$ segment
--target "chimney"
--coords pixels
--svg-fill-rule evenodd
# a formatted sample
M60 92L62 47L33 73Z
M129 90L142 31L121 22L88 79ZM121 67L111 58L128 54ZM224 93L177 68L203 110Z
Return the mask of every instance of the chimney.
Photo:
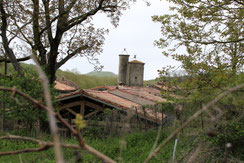
M63 75L61 78L61 81L65 81L65 77Z
M127 78L127 73L128 67L129 55L125 55L121 54L120 56L119 54L119 65L118 80L118 84L122 85L126 85L127 83L126 84Z

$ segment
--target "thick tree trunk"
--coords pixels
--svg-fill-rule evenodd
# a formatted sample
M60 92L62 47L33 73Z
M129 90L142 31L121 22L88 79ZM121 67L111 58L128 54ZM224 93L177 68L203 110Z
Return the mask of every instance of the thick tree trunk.
M49 64L46 71L46 75L48 76L49 82L51 84L53 84L56 79L56 74L55 67L56 66L52 65Z

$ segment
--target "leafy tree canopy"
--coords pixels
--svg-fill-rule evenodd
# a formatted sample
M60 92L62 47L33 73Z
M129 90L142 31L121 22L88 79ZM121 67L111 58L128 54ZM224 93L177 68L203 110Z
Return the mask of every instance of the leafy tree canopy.
M153 16L153 21L162 23L161 31L162 33L162 38L155 43L158 47L163 48L163 54L167 56L170 55L176 60L181 62L183 67L188 73L205 72L209 71L211 69L224 69L233 71L234 73L243 71L244 33L244 5L243 1L237 0L215 0L211 1L207 0L168 0L174 5L171 8L174 14L168 14L161 16Z
M28 59L30 54L34 54L38 61L44 68L49 77L51 84L55 79L55 74L58 68L60 67L73 57L80 56L84 56L91 60L96 64L97 62L95 55L101 53L104 40L104 36L108 31L102 28L95 28L92 22L93 16L99 13L104 13L110 18L111 22L114 26L118 26L119 19L121 12L129 7L130 3L136 0L39 0L34 0L30 1L26 0L16 0L14 1L0 0L0 12L2 28L1 29L1 36L2 50L12 63L15 63L15 69L19 71L16 61ZM17 58L22 56L26 56L23 58Z
M172 77L172 67L168 66L159 71L162 80L170 89L164 92L165 96L184 105L187 103L193 106L189 108L185 107L182 110L190 112L195 111L200 108L203 104L215 98L220 92L224 91L228 87L232 87L244 82L244 54L244 2L241 0L168 0L172 5L171 9L172 13L160 16L153 16L153 21L161 23L162 38L154 43L159 47L163 49L164 56L170 56L174 59L182 63L182 68L186 71L186 75L182 78ZM223 114L219 120L218 125L214 126L211 123L205 126L213 126L218 133L217 138L212 138L212 143L218 146L218 152L219 156L223 157L223 150L227 142L231 142L235 147L231 150L233 155L243 159L243 155L239 155L242 144L243 136L243 129L238 126L243 125L243 89L221 99L216 106L222 110ZM173 91L180 94L182 98L176 98L169 95Z

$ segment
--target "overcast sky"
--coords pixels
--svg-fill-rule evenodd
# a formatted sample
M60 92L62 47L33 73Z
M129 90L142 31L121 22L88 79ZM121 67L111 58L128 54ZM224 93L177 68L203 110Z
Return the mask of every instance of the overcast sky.
M180 65L173 60L169 58L164 57L161 52L162 50L157 47L153 45L154 41L160 38L161 35L160 30L160 24L152 22L151 16L156 15L160 15L169 13L169 3L164 1L156 0L151 0L151 6L148 7L142 0L138 0L130 9L124 12L122 16L118 27L114 28L109 22L109 20L101 15L96 17L95 22L98 26L109 28L110 30L109 34L105 36L105 43L103 49L103 53L98 57L101 64L104 66L103 71L110 71L118 75L118 69L119 59L118 55L123 52L123 49L126 48L126 50L132 59L135 54L137 57L137 59L145 63L144 74L144 80L155 79L158 75L157 70L167 65L173 65L175 66ZM77 57L69 61L60 68L63 70L69 70L76 69L82 74L84 74L94 70L93 65L89 64L86 58Z

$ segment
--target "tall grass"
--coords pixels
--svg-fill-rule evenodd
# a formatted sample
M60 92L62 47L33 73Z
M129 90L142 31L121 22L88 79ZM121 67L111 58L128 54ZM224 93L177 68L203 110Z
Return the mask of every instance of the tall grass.
M104 138L100 137L96 137L96 133L84 137L88 144L97 149L111 158L117 161L122 162L128 162L139 163L144 161L150 152L157 136L157 130L150 130L146 131L135 131L131 133L127 133L122 137L117 136ZM23 162L48 163L55 163L55 156L52 148L49 150L37 153L27 153L16 155L0 156L0 162L11 163L20 162L20 156ZM29 142L20 141L0 140L0 152L1 152L26 148L31 148L38 147L37 145ZM190 137L181 136L179 139L179 143L177 147L176 157L179 161L188 149L189 150L194 143ZM158 157L150 161L152 162L168 162L172 157L172 153L174 144L174 140L166 145L164 149L159 153ZM63 154L66 161L70 163L75 162L77 150L71 149L63 149ZM101 162L99 159L88 153L84 151L78 151L82 157L83 162ZM163 141L168 135L170 131L168 130L163 130L160 135L159 142ZM60 140L65 143L75 144L77 143L76 139L72 138L68 138ZM40 139L48 140L52 141L50 137L42 135ZM23 135L23 133L16 133L14 134Z

